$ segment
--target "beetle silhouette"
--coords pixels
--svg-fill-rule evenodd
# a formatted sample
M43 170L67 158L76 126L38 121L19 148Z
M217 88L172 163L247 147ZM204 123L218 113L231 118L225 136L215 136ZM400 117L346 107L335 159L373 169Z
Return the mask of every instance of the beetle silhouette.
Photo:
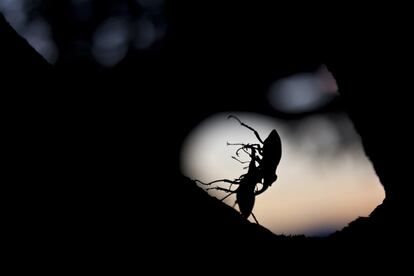
M251 214L256 222L259 223L252 212L256 196L264 192L277 180L276 170L281 159L282 149L280 136L274 128L265 140L263 140L255 129L244 123L238 118L232 115L227 118L233 118L238 121L241 125L253 131L260 143L261 144L227 143L227 145L237 145L241 146L236 150L236 154L238 157L241 150L250 156L250 161L244 162L233 156L232 158L242 163L246 163L249 162L248 171L247 173L242 175L237 179L233 180L223 179L217 180L207 183L196 180L198 182L204 185L210 185L214 183L221 182L231 183L228 189L220 187L216 187L208 188L207 190L215 189L229 193L222 200L235 193L236 195L236 200L235 204L238 204L240 212L244 218L248 218ZM232 185L239 185L236 189L232 191ZM261 184L261 189L257 188L257 184Z
M233 118L239 122L243 126L253 131L259 142L263 145L257 144L229 143L226 144L230 145L242 145L236 152L238 156L238 152L243 149L254 147L256 148L261 158L257 156L256 160L259 164L259 168L261 176L261 180L262 188L254 193L258 195L262 193L266 190L277 180L276 169L279 164L281 159L282 151L281 139L278 133L275 129L272 130L267 138L263 141L259 134L255 129L244 123L238 118L235 116L231 115L227 118Z
M222 201L231 195L236 193L236 201L234 205L238 204L240 212L243 217L247 219L251 214L258 225L259 224L256 218L252 212L254 206L255 200L255 193L256 185L261 179L260 169L256 165L257 160L256 155L256 149L253 147L249 147L250 151L249 155L250 155L251 160L250 160L247 173L234 180L222 179L213 181L209 183L205 183L198 180L194 180L204 185L210 185L214 183L221 182L226 182L231 184L228 189L220 187L216 187L208 188L207 190L213 189L223 191L229 193L225 197L220 200ZM231 189L234 184L239 186L234 190Z

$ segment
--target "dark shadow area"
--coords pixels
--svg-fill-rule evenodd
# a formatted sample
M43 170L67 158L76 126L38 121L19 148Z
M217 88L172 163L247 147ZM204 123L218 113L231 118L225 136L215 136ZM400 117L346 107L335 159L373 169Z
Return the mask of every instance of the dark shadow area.
M412 193L410 165L412 143L409 132L412 104L408 97L410 72L403 65L410 64L409 45L404 35L399 36L372 14L354 14L352 23L336 9L328 13L304 12L277 4L238 4L213 1L167 1L163 9L166 28L160 41L151 41L151 47L145 49L146 35L128 41L129 49L115 57L106 53L122 47L122 39L111 37L110 41L121 41L113 48L83 48L84 43L94 37L94 32L109 15L110 10L122 19L127 9L127 22L142 19L142 14L152 14L134 1L117 1L126 5L99 4L93 0L91 19L74 25L69 1L45 1L41 9L50 24L59 53L55 65L48 64L0 15L0 51L1 85L6 107L4 138L7 163L8 213L15 251L36 255L40 252L56 263L101 263L105 260L120 261L127 266L135 263L141 253L150 259L172 260L176 256L200 258L208 252L249 259L253 256L278 263L293 258L327 260L340 256L348 249L354 253L347 260L372 256L381 259L404 256L397 248L411 242L410 224ZM181 174L178 162L182 141L198 122L212 114L231 110L256 112L289 120L308 114L290 115L275 111L267 101L266 94L274 80L296 73L314 71L324 63L336 78L341 97L327 105L322 112L343 109L347 111L362 139L365 150L386 190L386 200L369 217L356 220L343 230L323 239L315 238L277 236L261 226L247 222L238 212L209 195ZM154 26L164 25L153 16ZM402 32L407 25L394 23Z

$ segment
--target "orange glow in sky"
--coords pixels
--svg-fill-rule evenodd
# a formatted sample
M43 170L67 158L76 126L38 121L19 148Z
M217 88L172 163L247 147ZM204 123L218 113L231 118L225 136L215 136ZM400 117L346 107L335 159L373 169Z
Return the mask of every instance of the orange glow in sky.
M227 146L226 142L258 143L257 139L251 131L241 126L234 120L225 119L231 114L236 115L245 123L255 128L264 140L273 128L278 131L282 140L282 158L277 170L278 180L265 192L257 196L253 212L260 223L276 234L304 234L310 236L326 235L342 228L360 216L367 216L381 203L385 196L383 188L371 165L363 151L360 139L346 115L336 115L336 121L322 116L315 116L298 122L294 131L283 122L270 117L248 113L221 113L208 118L189 134L182 147L181 166L183 174L191 178L207 182L223 178L234 179L246 172L241 164L231 158L237 147ZM224 192L210 190L210 194L219 198L226 196ZM235 203L235 196L231 196L224 201L231 206ZM347 143L343 142L344 132L348 138ZM241 159L249 160L247 156L241 156ZM224 183L220 187L229 187Z

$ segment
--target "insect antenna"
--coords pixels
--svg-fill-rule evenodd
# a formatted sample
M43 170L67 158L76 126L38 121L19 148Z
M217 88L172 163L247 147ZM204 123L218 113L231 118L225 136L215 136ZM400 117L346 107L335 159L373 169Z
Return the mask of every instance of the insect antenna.
M230 115L226 118L230 119L228 118L233 118L238 121L241 125L249 129L254 132L255 135L262 144L264 143L262 139L260 137L257 131L253 128L247 125L240 120L240 119L233 115Z

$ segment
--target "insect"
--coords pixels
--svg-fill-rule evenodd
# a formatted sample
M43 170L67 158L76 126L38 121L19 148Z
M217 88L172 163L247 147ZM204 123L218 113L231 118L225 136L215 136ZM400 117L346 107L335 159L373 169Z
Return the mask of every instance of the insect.
M253 147L249 147L250 151L249 155L250 155L251 160L250 160L247 173L242 175L237 179L233 180L223 179L213 181L209 183L204 183L196 179L196 181L204 185L210 185L214 183L221 182L225 182L230 183L230 187L228 189L220 187L216 187L208 188L207 190L215 189L229 193L225 197L220 200L222 201L231 195L236 193L236 201L234 205L238 204L240 212L243 217L247 219L251 214L253 217L257 224L258 222L252 211L255 201L255 194L256 184L260 181L261 177L259 168L256 165L256 149ZM239 185L235 190L232 190L232 185Z
M226 143L229 145L241 145L241 147L236 151L236 155L238 155L239 151L254 147L258 152L261 157L256 156L256 160L259 164L259 169L260 171L262 188L254 193L257 195L262 193L266 190L277 180L276 169L279 164L281 159L282 151L281 139L278 133L275 129L272 130L267 138L263 141L257 131L248 125L240 121L240 119L232 115L227 118L233 118L239 122L243 126L253 131L256 137L261 144L254 144L232 143Z
M214 183L221 182L231 183L229 188L216 187L208 188L207 190L215 189L229 193L221 200L221 201L233 194L236 194L236 200L235 204L238 204L241 215L247 219L251 214L257 223L259 223L252 212L256 196L268 189L277 178L277 176L275 172L281 158L281 140L279 135L275 129L273 129L267 138L263 141L257 131L251 127L240 121L237 117L231 115L227 118L234 118L243 126L253 131L260 143L261 144L227 143L227 145L236 145L241 146L236 151L236 155L239 156L239 152L242 151L249 155L250 161L244 162L233 156L232 158L242 163L249 163L247 173L234 180L224 179L217 180L207 183L196 180L198 182L204 185L210 185ZM232 185L237 185L236 189L232 191ZM261 189L256 188L258 184L261 184Z

